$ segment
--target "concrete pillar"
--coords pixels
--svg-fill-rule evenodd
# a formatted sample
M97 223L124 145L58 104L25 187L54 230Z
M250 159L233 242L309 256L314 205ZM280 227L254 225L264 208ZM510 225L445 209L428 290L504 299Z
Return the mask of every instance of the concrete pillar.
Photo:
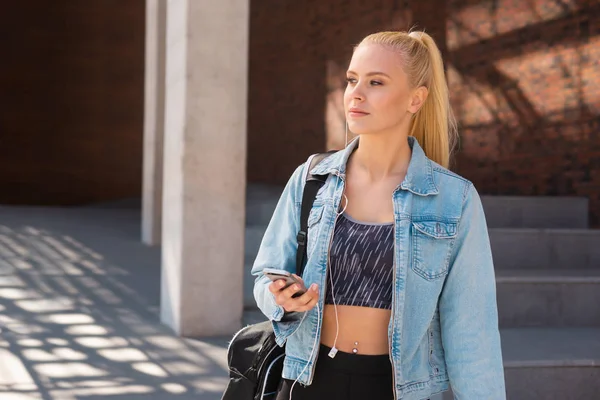
M160 243L161 235L162 203L163 157L164 118L165 106L165 72L166 16L166 8L167 0L146 0L145 64L144 143L142 205L142 242L149 245L155 245Z
M231 334L241 326L243 303L243 285L246 167L247 73L248 68L249 0L168 0L167 5L166 84L166 101L164 153L161 302L161 320L182 336L192 337Z

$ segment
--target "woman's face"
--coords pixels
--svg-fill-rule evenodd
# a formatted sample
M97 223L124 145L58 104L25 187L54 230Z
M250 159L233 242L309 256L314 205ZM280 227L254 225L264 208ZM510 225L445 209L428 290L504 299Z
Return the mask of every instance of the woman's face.
M384 131L394 131L404 122L410 119L412 113L417 111L420 104L415 107L415 90L411 89L408 78L401 65L401 56L381 45L369 44L363 44L356 49L352 57L347 73L347 85L344 96L345 113L349 129L355 134L366 134Z

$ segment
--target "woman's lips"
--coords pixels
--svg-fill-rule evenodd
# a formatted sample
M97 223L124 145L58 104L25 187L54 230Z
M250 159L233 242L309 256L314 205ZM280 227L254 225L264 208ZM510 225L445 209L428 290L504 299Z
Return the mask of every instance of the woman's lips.
M361 110L351 110L353 109L349 110L349 116L354 117L363 117L369 115L369 113L367 113Z

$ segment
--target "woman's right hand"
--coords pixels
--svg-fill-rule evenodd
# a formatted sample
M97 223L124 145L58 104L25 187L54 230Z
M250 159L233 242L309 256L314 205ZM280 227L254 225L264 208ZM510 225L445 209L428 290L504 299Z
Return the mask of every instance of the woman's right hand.
M276 303L277 304L283 307L286 312L302 312L311 310L318 303L319 296L318 285L314 284L303 294L295 298L291 297L298 291L304 288L304 283L300 277L294 274L294 277L301 283L296 283L285 289L282 289L286 282L282 279L276 280L269 285L269 290L274 294Z

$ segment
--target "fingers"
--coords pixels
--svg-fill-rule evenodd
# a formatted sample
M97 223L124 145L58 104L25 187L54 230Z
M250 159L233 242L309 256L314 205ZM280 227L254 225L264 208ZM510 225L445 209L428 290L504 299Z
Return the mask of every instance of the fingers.
M298 308L294 311L300 312L303 312L308 311L314 308L316 305L318 301L318 298L314 298L314 299L310 301L307 305Z
M317 303L319 299L319 294L317 285L313 284L309 290L305 293L297 298L293 298L289 297L283 300L281 304L285 310L289 312L298 311L298 312L307 311L313 308Z
M298 307L295 311L301 312L310 310L315 307L319 299L318 289L315 284L314 290L312 287L305 294L301 296L297 299L299 303L304 304Z
M274 295L278 295L280 293L279 292L284 285L284 280L282 279L278 280L277 280L270 283L268 287L270 292L274 294Z
M269 290L278 297L282 296L281 299L287 300L288 297L291 297L301 289L305 289L303 280L295 274L294 275L299 282L294 284L283 290L282 289L285 285L285 280L279 279L269 284Z
M318 292L317 285L313 284L310 289L300 296L294 299L297 303L301 305L305 305L307 304L315 298L319 299L318 298Z
M313 284L310 289L303 294L295 298L292 297L295 293L304 288L304 284L297 283L287 288L282 290L283 286L285 285L285 281L283 279L272 282L268 287L270 292L274 294L276 303L284 308L286 312L301 311L307 311L313 308L317 304L319 297L318 284ZM302 281L300 278L296 276L301 283Z
M302 289L306 290L305 289L303 284L294 284L282 291L281 292L281 293L286 299L291 297L297 292Z

